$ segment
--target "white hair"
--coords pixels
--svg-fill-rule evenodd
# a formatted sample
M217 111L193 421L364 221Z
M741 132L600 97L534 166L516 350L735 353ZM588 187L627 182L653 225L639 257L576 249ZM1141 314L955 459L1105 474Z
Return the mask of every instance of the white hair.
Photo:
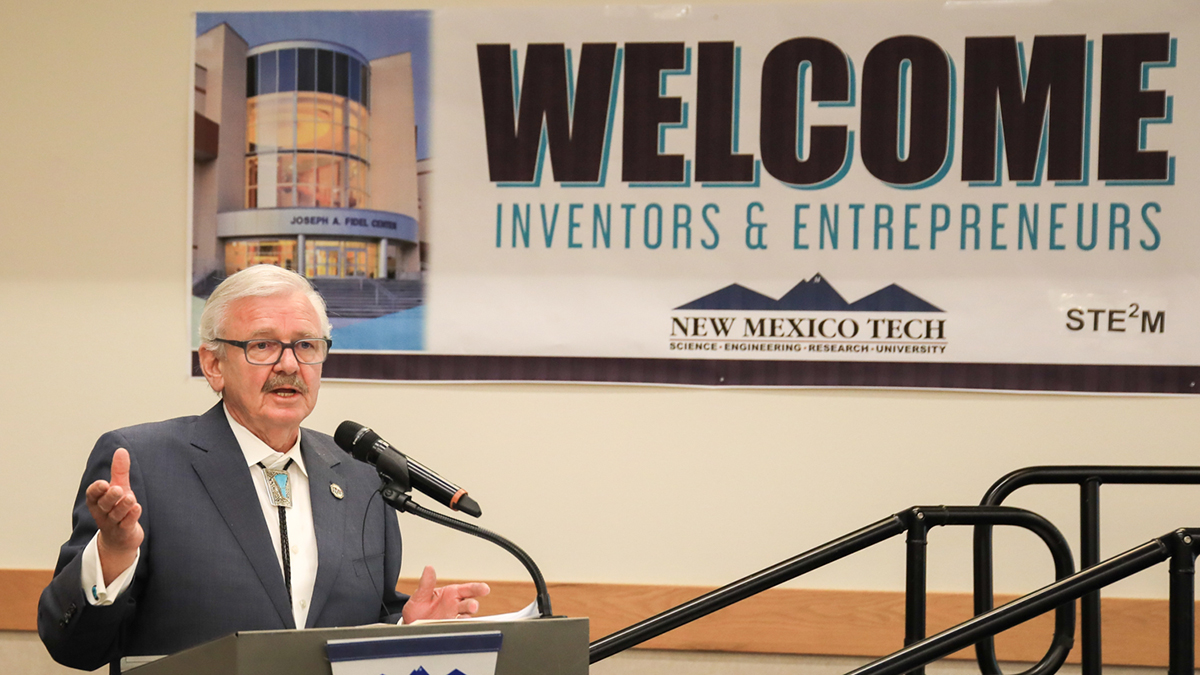
M328 321L324 300L309 281L298 273L269 264L261 264L249 267L230 276L217 286L206 302L200 319L199 336L204 348L223 355L225 345L216 341L224 329L229 306L239 299L250 297L268 297L298 293L304 295L311 303L317 314L323 337L331 337L331 327Z

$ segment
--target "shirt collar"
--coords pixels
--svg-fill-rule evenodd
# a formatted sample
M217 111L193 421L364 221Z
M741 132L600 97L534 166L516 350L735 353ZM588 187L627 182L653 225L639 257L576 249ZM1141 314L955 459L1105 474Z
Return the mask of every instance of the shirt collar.
M252 467L260 462L268 468L273 468L277 465L281 466L288 458L292 459L303 475L308 476L300 448L301 431L298 430L296 442L286 453L278 453L233 418L227 407L223 406L223 411L244 456L248 467Z

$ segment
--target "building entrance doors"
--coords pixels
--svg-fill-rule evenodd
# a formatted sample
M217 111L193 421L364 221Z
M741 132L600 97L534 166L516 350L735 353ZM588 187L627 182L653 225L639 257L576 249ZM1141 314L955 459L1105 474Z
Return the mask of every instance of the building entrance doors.
M359 244L358 247L352 247L353 243L347 243L344 253L344 276L349 277L367 277L369 273L367 261L368 253L365 245Z
M308 240L306 244L306 274L311 277L354 278L365 278L374 277L378 263L378 243L349 240L342 241L330 240Z
M342 259L340 246L314 246L313 257L314 265L310 271L311 275L317 277L342 277Z

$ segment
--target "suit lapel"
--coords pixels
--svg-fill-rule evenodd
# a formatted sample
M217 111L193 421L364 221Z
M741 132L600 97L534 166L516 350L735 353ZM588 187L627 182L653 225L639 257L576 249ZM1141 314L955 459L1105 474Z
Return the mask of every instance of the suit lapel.
M312 432L303 432L301 436L301 449L309 476L309 484L313 518L318 550L318 567L306 627L313 627L332 591L340 569L344 562L344 534L347 530L347 509L341 499L337 499L331 492L331 484L346 485L337 466L340 462L339 453L335 453L318 441Z
M295 628L295 623L282 573L245 458L227 422L222 404L218 404L202 416L194 427L192 445L204 451L193 462L193 466L221 515L234 535L271 600L285 628Z

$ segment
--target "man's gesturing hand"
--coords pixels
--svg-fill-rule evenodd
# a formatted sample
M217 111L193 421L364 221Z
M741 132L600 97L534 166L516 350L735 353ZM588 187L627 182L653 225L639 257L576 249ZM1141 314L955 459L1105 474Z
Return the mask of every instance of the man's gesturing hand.
M415 590L403 608L402 612L405 624L424 619L448 619L461 618L473 615L479 610L479 602L473 598L486 596L490 591L488 585L481 582L449 585L441 588L436 588L436 574L433 567L426 566Z
M135 560L137 550L145 535L138 520L143 510L130 486L130 458L127 449L119 448L113 454L110 481L97 480L86 489L86 499L88 508L99 529L97 544L105 584L109 584Z

